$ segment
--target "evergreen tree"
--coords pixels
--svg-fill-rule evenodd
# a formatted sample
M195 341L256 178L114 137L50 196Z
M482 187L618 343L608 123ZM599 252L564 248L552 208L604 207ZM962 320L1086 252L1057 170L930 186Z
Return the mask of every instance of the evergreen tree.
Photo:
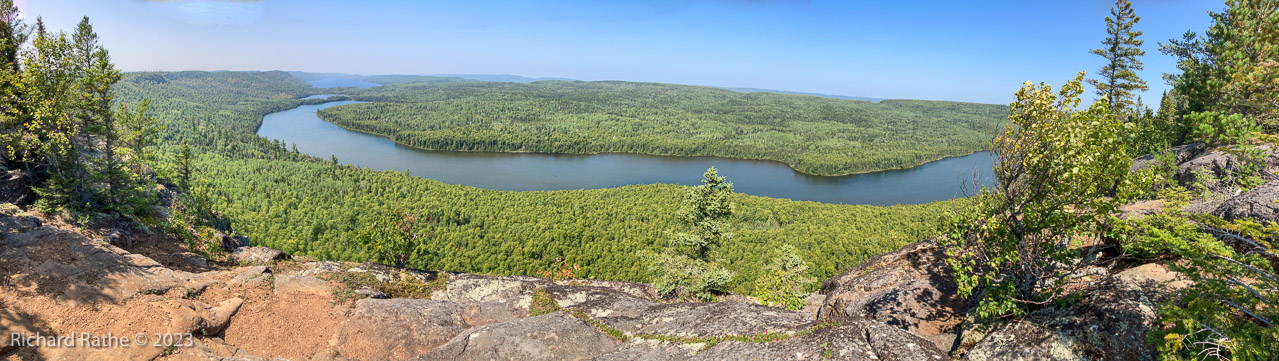
M77 76L74 112L79 128L73 145L81 156L97 158L95 162L77 167L79 181L75 183L77 192L83 199L92 195L93 180L100 180L105 183L107 205L113 208L121 199L120 189L125 187L125 175L120 166L116 152L118 147L119 134L116 128L116 118L112 108L113 97L112 88L122 75L110 61L107 51L98 44L98 37L87 17L83 17L73 34L72 65Z
M726 178L718 175L716 168L711 167L704 174L703 184L689 188L685 194L682 206L676 215L693 231L677 233L671 242L682 254L695 259L708 260L708 254L711 249L732 238L732 234L725 231L728 226L721 220L733 213L732 206L728 199L733 192L733 184L725 182Z
M733 207L729 200L733 188L731 183L725 182L725 177L719 176L715 168L711 167L705 172L702 184L687 189L681 206L676 216L686 228L686 232L676 233L669 241L665 253L648 257L655 287L662 295L711 301L717 292L724 292L734 274L712 260L712 250L734 236L726 231L729 227L722 219L733 214Z
M1097 95L1109 99L1112 114L1128 114L1133 105L1133 92L1137 90L1144 91L1148 89L1146 83L1134 72L1143 69L1143 63L1137 58L1146 54L1140 47L1145 42L1139 39L1142 31L1132 29L1142 19L1134 11L1129 0L1117 0L1115 5L1111 10L1111 16L1106 18L1107 38L1102 41L1104 48L1092 49L1090 52L1106 59L1107 63L1099 71L1100 79L1089 79L1088 83L1095 87Z
M1279 87L1279 46L1279 0L1230 0L1224 13L1210 12L1214 22L1202 38L1190 30L1181 37L1160 45L1161 52L1179 58L1178 64L1181 74L1165 74L1165 79L1174 86L1174 93L1185 98L1181 113L1216 111L1228 114L1239 114L1270 131L1279 130ZM1186 127L1197 127L1193 123Z
M25 99L21 90L19 50L27 41L29 30L19 17L19 11L12 0L0 0L0 165L14 161L17 154L23 153L21 140L22 130L28 112L25 106Z

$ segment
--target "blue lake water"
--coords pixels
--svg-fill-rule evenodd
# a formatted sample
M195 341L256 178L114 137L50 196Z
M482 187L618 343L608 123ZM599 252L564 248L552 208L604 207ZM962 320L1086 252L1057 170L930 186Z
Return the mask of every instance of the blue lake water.
M428 151L399 146L387 138L343 129L320 119L315 113L318 109L355 103L351 100L308 105L267 115L258 131L259 135L297 145L300 152L326 159L335 155L341 163L381 170L408 171L413 175L445 182L483 188L522 191L608 188L634 184L667 183L687 185L697 184L707 167L714 166L733 183L737 192L770 197L831 203L884 205L925 203L965 196L972 192L974 182L987 185L992 183L993 156L988 151L931 162L914 168L836 177L804 175L779 162L708 157L677 157L624 154L572 155L561 154ZM330 95L317 95L310 98L325 98Z

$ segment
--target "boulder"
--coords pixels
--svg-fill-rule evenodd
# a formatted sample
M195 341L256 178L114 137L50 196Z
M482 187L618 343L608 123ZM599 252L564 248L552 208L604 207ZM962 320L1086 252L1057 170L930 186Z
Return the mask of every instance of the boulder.
M208 336L220 334L229 323L231 319L234 315L244 303L243 299L237 297L223 301L217 306L209 308L202 314L203 324L201 328L202 334Z
M488 302L502 302L518 305L522 308L527 309L532 291L538 288L545 288L556 284L551 281L534 277L518 276L496 277L467 274L456 274L450 276L445 289L432 294L432 299L445 300L464 304Z
M428 282L437 276L431 272L408 268L398 267L372 262L366 262L348 270L348 272L367 272L380 282L389 282L406 276L415 278L423 282ZM329 265L316 265L324 267L332 267Z
M797 332L808 328L811 324L809 317L802 312L792 311L760 305L731 302L719 302L717 303L686 303L658 304L643 310L641 315L632 320L626 317L601 317L600 320L624 332L643 334L652 334L679 337L710 337L728 335L752 335L764 333Z
M1122 219L1127 219L1138 218L1154 214L1164 210L1167 205L1165 201L1161 199L1153 200L1140 201L1120 206L1118 217Z
M1170 148L1170 150L1176 154L1176 164L1180 164L1192 159L1207 149L1205 143L1193 143ZM1148 154L1134 159L1132 166L1130 168L1130 172L1135 172L1149 167L1155 163L1155 158L1153 154Z
M230 260L237 264L244 265L261 265L273 263L273 262L290 258L288 254L276 249L254 246L256 247L244 247L238 248L230 254Z
M201 255L190 252L181 252L170 258L176 262L172 263L174 267L183 269L200 270L209 270L208 259Z
M356 302L355 311L335 336L335 349L345 357L363 360L404 360L418 355L444 344L469 327L464 321L462 307L454 303L440 301L413 299L362 299Z
M234 252L236 249L249 246L247 238L242 236L229 236L219 231L215 233L215 237L219 237L221 247L228 252Z
M876 320L932 340L937 348L947 350L951 348L966 309L965 301L957 295L957 288L945 263L941 262L944 252L934 241L923 241L875 257L842 274L825 280L819 292L827 297L818 312L817 320L842 322L863 319Z
M11 232L23 232L39 228L42 224L39 219L33 216L25 215L8 215L0 212L0 234Z
M250 354L244 350L228 344L224 340L214 337L196 337L193 341L193 346L183 348L176 358L180 360L186 360L180 356L190 355L190 359L216 361L288 361L281 358L266 358L257 356ZM318 354L311 360L340 361L346 361L347 359L329 353L327 358Z
M1149 273L1150 269L1128 273L1122 277L1114 277L1091 284L1090 289L1085 291L1085 300L1065 308L1050 308L1034 312L1022 319L998 326L991 332L964 352L961 359L975 361L998 360L1154 360L1155 350L1153 345L1147 343L1147 332L1151 330L1157 318L1157 305L1173 293L1167 288L1151 282L1164 277Z
M563 312L555 312L550 314L473 328L454 337L443 345L413 359L420 361L449 360L461 361L476 360L521 360L528 361L551 360L591 360L617 349L621 342L601 332L594 327Z
M22 207L28 206L33 202L35 198L25 173L20 170L11 170L0 174L0 203L10 203Z
M103 230L104 238L112 245L126 249L133 249L132 235L134 226L127 218L118 218L113 221L109 227Z
M1279 222L1279 200L1279 180L1272 180L1260 186L1226 200L1213 211L1214 214L1228 220L1233 220L1245 218L1250 218L1262 222Z
M1126 287L1141 289L1145 291L1147 297L1155 297L1157 302L1173 296L1175 292L1190 286L1192 282L1185 276L1172 270L1166 265L1159 263L1150 263L1120 271L1115 275L1115 279Z
M249 285L261 282L265 282L267 278L271 275L271 270L265 266L253 266L240 269L236 275L226 283L229 286L234 286Z
M1195 183L1206 182L1210 187L1214 183L1214 179L1204 179L1200 176L1205 174L1216 179L1221 179L1238 169L1240 165L1237 157L1226 150L1218 149L1202 154L1180 164L1175 177L1178 182L1189 188ZM1279 164L1279 154L1274 151L1271 146L1257 146L1262 151L1263 159L1267 168Z
M661 297L652 285L632 282L583 279L581 280L572 280L559 282L560 284L570 286L585 286L609 289L630 295L631 296L644 299L656 299Z
M688 360L702 350L704 344L690 344L656 340L639 338L631 338L613 351L597 358L593 361L677 361Z
M353 293L361 298L384 299L391 298L383 292L372 288L365 287L354 289Z
M527 309L521 309L513 305L502 302L485 302L481 303L473 303L465 305L462 316L467 325L474 326L479 326L490 324L510 321L522 318L528 317L529 313Z
M139 267L145 268L158 267L162 266L160 263L148 257L142 255L136 254L127 254L122 256L128 264Z
M552 285L545 288L552 297L561 308L579 310L594 318L625 318L637 320L645 315L650 307L658 306L658 303L644 298L640 298L631 293L617 290L619 289L594 286L570 286Z
M319 261L317 262L309 262L304 265L305 269L297 273L297 275L304 276L316 276L320 274L342 272L342 264L335 261Z

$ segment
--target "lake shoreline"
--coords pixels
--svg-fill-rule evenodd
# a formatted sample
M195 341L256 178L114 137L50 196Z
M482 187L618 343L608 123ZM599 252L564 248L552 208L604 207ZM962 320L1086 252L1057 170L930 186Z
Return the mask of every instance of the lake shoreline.
M597 153L593 154L430 150L407 146L380 135L351 130L323 120L316 113L321 109L355 103L354 99L303 105L263 116L256 133L260 136L297 146L301 152L321 159L338 158L340 163L381 171L408 172L413 175L450 184L504 191L550 191L611 188L639 184L696 185L706 167L715 166L734 183L738 192L761 197L836 204L896 205L915 204L965 197L971 193L970 185L989 185L992 158L985 151L944 158L915 167L841 176L817 176L799 172L780 161L707 156L678 156L624 153ZM974 171L980 176L975 179L971 177Z
M924 161L914 165L890 168L885 168L845 173L824 174L807 172L783 161L765 158L754 158L720 155L681 155L658 153L612 152L545 152L516 150L506 151L438 149L419 147L400 142L386 135L349 128L337 123L331 122L320 117L324 121L346 130L383 138L391 141L398 145L408 148L426 151L441 152L507 154L573 155L632 155L685 158L712 158L749 161L771 162L783 165L800 174L816 177L830 177L834 178L854 176L883 172L908 170L922 166L926 164L953 158L964 157L989 150L979 149L959 154L943 156ZM358 103L371 103L366 101L355 100L351 96L338 94L349 98L335 101L354 101Z

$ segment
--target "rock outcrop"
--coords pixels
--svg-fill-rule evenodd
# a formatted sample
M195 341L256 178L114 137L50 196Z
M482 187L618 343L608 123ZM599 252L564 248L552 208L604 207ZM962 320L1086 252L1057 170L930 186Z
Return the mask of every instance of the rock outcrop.
M946 265L942 261L944 251L933 242L926 241L912 244L897 250L877 256L846 272L824 281L819 292L826 297L818 313L818 319L822 321L848 321L862 319L876 320L929 339L938 349L947 350L952 348L965 309L965 301L957 296L957 288Z
M1207 148L1204 143L1194 143L1173 147L1169 150L1176 154L1175 163L1180 164L1190 160L1204 152ZM1156 160L1153 154L1147 154L1134 159L1133 163L1129 170L1133 172L1139 171L1147 168L1156 163Z
M0 204L7 203L22 207L30 205L34 200L34 194L32 193L29 181L25 173L20 170L10 170L0 174Z
M1279 196L1279 180L1272 180L1264 184L1227 200L1215 209L1213 213L1227 220L1234 220L1242 218L1251 218L1258 221L1279 222L1279 203L1275 203Z
M354 312L336 336L336 350L345 357L363 360L405 360L425 353L447 342L470 327L462 316L464 308L454 302L408 299L364 299L357 302Z
M460 333L443 345L419 356L413 360L424 361L447 360L462 361L509 360L544 361L561 360L591 360L615 349L622 343L592 326L563 312L556 312L550 314L502 323L483 326Z
M1174 178L1184 186L1190 187L1197 183L1204 183L1210 187L1218 179L1227 178L1241 167L1240 160L1235 154L1223 149L1217 149L1205 152L1191 159L1179 162L1178 169ZM1258 147L1261 152L1263 165L1268 171L1279 164L1279 152L1275 152L1272 146L1264 145Z
M291 256L281 251L265 247L241 247L235 249L230 255L230 259L237 264L242 265L259 265L272 263L279 260L287 259Z

